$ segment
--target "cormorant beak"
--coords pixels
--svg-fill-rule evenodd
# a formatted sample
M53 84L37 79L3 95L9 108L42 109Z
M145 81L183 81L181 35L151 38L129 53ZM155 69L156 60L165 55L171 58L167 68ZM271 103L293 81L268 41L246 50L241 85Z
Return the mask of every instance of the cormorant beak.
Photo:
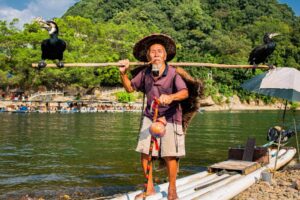
M51 28L50 24L45 22L42 26L42 28L46 29L48 32L52 29Z
M58 28L56 24L54 23L56 22L50 21L46 21L41 18L42 17L37 17L35 20L40 26L48 31L50 35L51 35L59 30L58 29Z
M269 38L272 38L276 36L280 35L280 33L271 33L269 36Z
M46 29L48 32L50 29L49 23L48 23L41 18L42 17L37 17L35 20L41 27Z
M57 30L56 25L50 21L46 21L42 26L42 28L45 28L48 32L50 35L56 32Z

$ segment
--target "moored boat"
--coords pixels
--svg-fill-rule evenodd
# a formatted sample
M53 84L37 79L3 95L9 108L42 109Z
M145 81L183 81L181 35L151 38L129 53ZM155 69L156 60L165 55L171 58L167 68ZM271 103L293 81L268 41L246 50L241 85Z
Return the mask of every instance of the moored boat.
M11 112L14 113L28 113L29 111L28 107L26 106L22 106L18 109Z
M0 107L0 112L8 112L6 108L4 107Z

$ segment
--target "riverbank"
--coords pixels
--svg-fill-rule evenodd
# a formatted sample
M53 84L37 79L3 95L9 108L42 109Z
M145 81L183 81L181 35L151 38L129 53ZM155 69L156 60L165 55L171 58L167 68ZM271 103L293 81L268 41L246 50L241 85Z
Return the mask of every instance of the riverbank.
M122 103L111 101L90 101L72 100L67 101L49 101L45 102L41 101L0 101L0 112L27 112L50 113L54 113L61 112L65 113L82 112L122 112L126 111L133 112L140 112L142 108L142 102L134 103ZM212 111L243 111L247 110L251 111L260 110L283 110L285 106L281 103L278 103L270 105L258 104L246 104L239 103L235 104L224 104L220 105L214 104L208 106L204 106L200 107L199 112Z
M77 113L79 112L84 113L107 112L141 112L142 103L120 103L112 101L95 101L73 100L67 101L49 101L45 102L41 101L0 101L0 112L24 113Z
M228 104L220 105L215 105L207 107L202 107L204 111L233 111L250 110L279 110L284 109L284 105L282 104L276 103L278 104L266 105L260 105L242 104L232 105Z
M232 200L279 200L283 199L296 200L300 200L300 163L296 164L293 160L287 167L279 171L275 172L272 178L271 183L263 181L260 181L241 193Z
M241 102L238 96L235 95L229 99L228 103L222 102L224 103L217 104L213 101L211 97L207 97L207 98L203 100L203 105L208 105L200 108L206 111L230 111L249 110L280 110L284 109L284 105L283 103L278 101L272 104L265 104L264 102L260 100L254 101L250 101L249 103L245 103Z
M13 112L18 111L22 107L28 112L51 113L61 112L65 113L82 112L118 112L129 111L140 112L142 108L142 99L137 99L137 102L123 103L118 102L115 95L116 91L123 91L123 88L115 88L101 91L101 99L98 99L99 95L84 95L79 100L77 96L65 96L63 92L54 91L36 92L28 98L18 98L14 99L12 98L0 99L0 112L6 112L4 111ZM216 103L210 95L204 99L200 100L200 107L199 112L210 111L234 111L257 110L284 110L284 103L279 100L271 104L267 104L260 100L252 100L246 103L241 101L237 94L227 98L222 97L222 102Z

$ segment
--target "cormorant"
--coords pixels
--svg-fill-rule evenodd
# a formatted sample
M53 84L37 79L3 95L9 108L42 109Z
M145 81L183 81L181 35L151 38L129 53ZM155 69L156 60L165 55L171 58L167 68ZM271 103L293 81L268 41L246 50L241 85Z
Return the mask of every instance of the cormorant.
M39 22L42 26L44 28L49 32L50 38L42 41L41 46L42 54L41 59L42 59L38 64L38 68L43 68L47 65L45 61L46 59L53 60L58 60L57 67L62 68L64 65L62 61L63 59L63 52L64 52L66 48L66 44L63 40L58 38L59 30L57 24L53 21L44 21L40 20Z
M276 44L272 39L274 37L280 34L278 33L266 33L264 36L263 40L264 44L260 46L255 47L251 52L249 56L248 63L254 66L253 71L254 72L255 72L255 68L258 64L266 62L268 58L273 52L275 50Z

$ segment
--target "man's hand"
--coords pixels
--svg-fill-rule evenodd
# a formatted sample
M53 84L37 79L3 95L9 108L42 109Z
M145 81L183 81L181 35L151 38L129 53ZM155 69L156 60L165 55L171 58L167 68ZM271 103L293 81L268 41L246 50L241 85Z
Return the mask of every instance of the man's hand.
M127 59L125 60L120 60L118 63L122 65L122 66L119 67L119 70L122 75L126 74L127 71L129 67L129 60Z
M162 94L159 98L160 99L158 99L161 105L167 105L173 102L174 101L181 101L187 98L188 98L188 91L187 89L183 89L175 93L167 95L166 94Z
M159 97L158 102L159 100L160 104L164 106L164 105L168 105L172 103L173 102L173 98L172 95L169 95L163 94Z

